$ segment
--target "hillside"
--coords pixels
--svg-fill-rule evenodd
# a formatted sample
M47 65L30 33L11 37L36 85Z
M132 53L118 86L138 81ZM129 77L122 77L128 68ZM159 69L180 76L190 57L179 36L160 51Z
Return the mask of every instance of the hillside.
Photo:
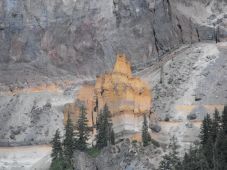
M158 127L162 128L159 133L152 131L151 136L164 145L168 144L170 138L173 134L177 137L181 146L181 154L199 135L201 121L207 113L213 113L215 108L222 110L227 98L227 14L227 0L131 0L44 0L1 0L0 5L0 147L0 166L4 169L24 167L20 169L34 169L40 167L44 158L49 156L50 142L56 129L59 128L62 134L64 129L64 106L68 103L74 103L79 90L83 84L94 84L97 76L111 72L116 60L116 54L125 53L131 64L132 76L139 77L148 84L152 98L151 109L157 117L150 122L151 128ZM37 150L40 144L47 144L46 149L30 155L38 158L32 160L28 157L19 156L19 160L15 155L16 163L12 159L12 153L9 146L16 146L19 151L21 146L26 147L20 155L29 154L32 149ZM187 115L197 115L194 121L188 120ZM5 152L5 147L10 150ZM28 152L26 148L29 144Z

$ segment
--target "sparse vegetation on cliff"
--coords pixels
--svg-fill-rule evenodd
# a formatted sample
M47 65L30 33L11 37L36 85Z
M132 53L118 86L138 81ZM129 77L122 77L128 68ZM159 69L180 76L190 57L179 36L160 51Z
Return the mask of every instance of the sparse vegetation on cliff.
M72 122L70 117L69 115L65 129L65 133L63 142L61 142L61 139L59 130L56 130L55 136L54 137L51 143L52 143L52 152L51 154L52 160L50 168L50 170L72 170L73 168L72 164L72 160L74 148L74 135Z
M89 148L87 147L87 143L89 136L88 120L87 117L86 108L82 105L80 109L80 115L77 122L76 129L76 133L74 133L74 129L70 114L68 116L67 122L65 126L65 133L64 138L62 143L61 140L60 133L58 129L52 141L52 155L51 153L52 161L50 170L73 170L73 162L72 160L74 151L77 150L85 152L92 157L96 157L100 153L101 149L109 145L110 144L115 145L115 137L114 132L112 128L112 122L110 112L107 105L105 105L103 110L99 114L97 122L97 135L96 137L97 143L95 147Z
M225 106L221 117L217 109L211 119L209 114L205 117L202 123L201 128L200 137L199 135L200 141L196 141L185 154L181 162L179 162L180 158L177 154L176 148L169 153L169 154L164 156L162 161L161 161L159 169L162 170L222 170L227 169L227 106ZM178 161L176 165L176 160Z
M67 124L66 122L65 129L65 133L63 143L61 143L60 133L59 130L57 130L54 137L52 141L52 155L51 153L52 161L50 169L51 170L72 170L73 168L73 161L72 163L73 153L75 149L76 149L84 151L87 147L88 133L87 120L86 115L86 111L85 107L82 106L80 116L78 120L77 128L77 133L74 133L74 130L72 121L70 115L68 115Z

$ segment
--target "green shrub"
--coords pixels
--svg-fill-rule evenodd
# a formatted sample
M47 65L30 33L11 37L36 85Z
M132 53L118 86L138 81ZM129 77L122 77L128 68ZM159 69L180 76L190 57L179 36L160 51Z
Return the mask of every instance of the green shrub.
M64 161L60 159L54 159L56 160L52 161L50 168L50 170L60 170L64 169Z
M135 144L139 141L136 140L132 140L132 144Z
M100 154L101 150L97 149L99 148L93 147L88 149L87 150L87 154L91 156L92 157L96 157Z

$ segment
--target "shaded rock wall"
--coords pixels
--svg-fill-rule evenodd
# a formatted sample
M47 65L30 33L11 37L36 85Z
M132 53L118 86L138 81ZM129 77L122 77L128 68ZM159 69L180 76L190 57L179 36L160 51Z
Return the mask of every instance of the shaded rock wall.
M76 75L90 75L94 76L110 69L114 63L115 59L113 56L120 52L126 53L130 58L133 65L151 63L156 61L158 57L183 43L194 42L201 40L213 39L208 36L203 36L203 31L213 34L213 30L199 29L200 39L198 39L197 25L189 17L182 14L175 6L180 1L156 0L137 0L133 1L121 0L106 1L102 0L44 0L17 0L4 0L0 2L0 40L1 44L0 49L1 53L0 62L8 65L22 63L37 68L42 71L44 75L52 75L53 66L67 71ZM187 0L181 3L191 5Z

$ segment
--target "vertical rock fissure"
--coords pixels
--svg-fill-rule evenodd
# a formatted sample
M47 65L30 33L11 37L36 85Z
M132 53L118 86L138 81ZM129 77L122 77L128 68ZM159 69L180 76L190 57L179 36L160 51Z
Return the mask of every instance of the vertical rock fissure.
M159 50L158 45L158 41L156 37L156 33L154 27L153 30L153 34L155 42L155 47L158 54L159 57Z
M155 29L153 27L153 33L155 46L156 52L157 50L159 60L160 60L159 55L160 57L160 50L163 51L164 51L164 48L163 48L161 43L159 41L157 37Z
M197 27L196 30L197 36L199 43L200 41L200 37L199 32Z
M177 24L178 29L179 27L180 33L180 39L181 43L184 43L183 36L183 31L182 27L179 22L179 19L176 17L178 23Z

